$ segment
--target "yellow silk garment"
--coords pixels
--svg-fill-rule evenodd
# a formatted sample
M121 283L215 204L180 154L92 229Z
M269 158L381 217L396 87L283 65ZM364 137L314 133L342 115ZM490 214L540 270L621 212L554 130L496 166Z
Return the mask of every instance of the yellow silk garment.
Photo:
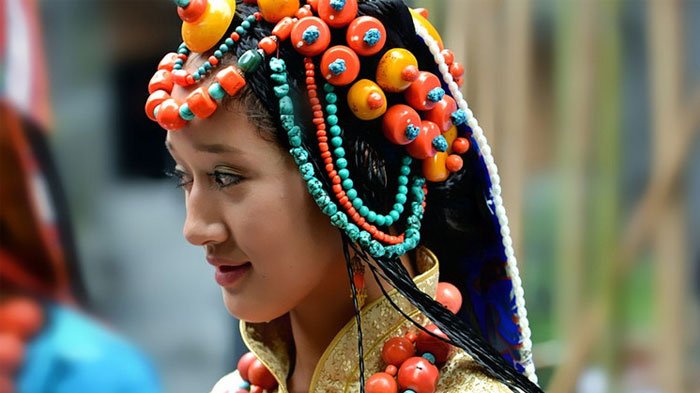
M356 321L353 317L334 338L317 364L309 389L310 392L338 393L343 392L360 392ZM267 323L247 323L242 321L240 325L242 338L248 347L273 374L280 385L273 393L287 393L286 382L289 373L292 340L289 322L286 316ZM361 309L365 371L365 378L369 378L373 373L383 371L386 366L381 358L382 347L386 340L416 330L415 326L394 309L388 300L383 296ZM512 392L506 386L484 374L483 369L467 354L459 348L454 348L445 365L439 368L438 393L475 392ZM414 281L421 290L434 298L438 282L439 270L437 257L424 246L417 249L417 274ZM429 324L429 320L394 289L388 295L404 312L423 325ZM237 370L223 377L214 387L211 393L235 392L242 381Z

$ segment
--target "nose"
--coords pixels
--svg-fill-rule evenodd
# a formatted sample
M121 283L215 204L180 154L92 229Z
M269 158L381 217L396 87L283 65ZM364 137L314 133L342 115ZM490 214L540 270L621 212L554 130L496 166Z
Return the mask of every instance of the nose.
M187 241L194 245L199 246L222 243L227 239L227 230L223 220L224 215L219 210L218 204L215 197L208 192L208 190L193 186L189 194L186 198L186 217L183 229L183 234Z

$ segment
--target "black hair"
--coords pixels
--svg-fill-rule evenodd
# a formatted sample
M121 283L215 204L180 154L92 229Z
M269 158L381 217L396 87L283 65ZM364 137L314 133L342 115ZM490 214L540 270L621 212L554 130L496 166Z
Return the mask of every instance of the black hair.
M426 209L421 231L422 243L433 251L441 262L440 269L441 277L453 282L464 294L466 282L457 278L464 275L465 264L457 262L471 256L478 256L484 247L496 247L499 243L497 225L489 214L485 198L488 188L488 179L476 170L479 157L475 149L471 149L463 156L465 167L442 183L430 183ZM492 377L502 382L513 390L519 389L528 392L542 392L540 388L521 374L498 353L495 348L484 339L478 324L468 309L458 315L453 314L425 293L419 290L398 258L374 258L374 264L367 257L372 274L383 277L449 337L448 342L466 351ZM396 189L403 147L390 143L382 134L380 120L362 121L355 117L346 105L338 105L338 117L344 130L349 169L359 195L370 209L387 212L393 205L393 196L385 190ZM416 34L409 9L401 0L377 0L360 2L358 14L372 16L382 21L387 33L385 49L374 56L363 57L359 78L375 79L376 66L386 49L400 47L410 50L417 57L420 69L440 74L426 45ZM289 150L289 143L279 121L278 104L269 79L270 69L264 62L258 70L246 74L247 85L238 96L226 98L223 105L239 105L258 128L264 137L273 141L284 150ZM304 57L291 47L288 41L279 44L279 57L286 61L290 90L295 102L305 102L305 80ZM223 63L231 63L248 49L257 49L258 41L269 35L274 25L263 20L252 25L247 34L242 36L233 52L224 57ZM319 173L324 173L322 160L315 144L309 105L296 105L297 116L305 148L314 153L310 157ZM258 11L257 7L238 1L237 14L231 28L239 25L245 17ZM348 247L352 247L356 254L366 255L343 234L343 243L346 259L349 259ZM332 29L331 45L345 43L345 32ZM344 96L348 88L336 87L336 94ZM328 179L324 178L326 189L331 189ZM389 106L395 99L388 96ZM364 370L361 355L360 370ZM358 350L362 352L360 338Z

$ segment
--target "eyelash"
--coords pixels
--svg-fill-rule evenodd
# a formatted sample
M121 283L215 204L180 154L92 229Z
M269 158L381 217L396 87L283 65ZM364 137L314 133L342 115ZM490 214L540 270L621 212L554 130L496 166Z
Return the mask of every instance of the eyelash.
M234 175L234 174L217 171L211 173L207 173L207 175L214 180L214 185L217 190L221 190L239 183L244 179L240 176ZM176 188L181 188L193 182L193 180L189 180L185 181L186 173L177 169L168 170L164 173L169 177L177 180ZM227 183L223 182L219 181L223 178L233 179Z

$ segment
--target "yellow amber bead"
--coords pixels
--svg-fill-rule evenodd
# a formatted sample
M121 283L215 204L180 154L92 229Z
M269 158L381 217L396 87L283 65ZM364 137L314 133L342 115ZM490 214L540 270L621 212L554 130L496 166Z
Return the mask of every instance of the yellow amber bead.
M294 17L295 13L299 10L300 6L299 0L258 0L257 3L263 17L267 22L276 23L286 17Z
M451 147L453 142L457 137L457 127L453 125L453 126L442 134L445 139L446 139L448 148L446 152L448 154L452 152L452 147Z
M377 118L385 113L387 109L387 102L385 94L377 84L370 80L366 79L362 79L353 84L349 90L347 96L348 104L354 115L363 120L372 120Z
M404 91L416 79L418 70L418 65L416 57L408 50L401 48L395 48L386 52L382 57L377 67L376 76L377 83L386 91L394 93Z
M414 10L409 8L410 11L414 20L424 27L432 38L436 40L441 51L444 49L443 41L436 28L424 17L420 14Z
M209 0L202 17L193 22L184 22L182 26L182 37L184 42L191 51L201 53L206 51L213 47L225 34L232 20L236 8L236 4L235 0Z
M441 182L446 180L449 175L449 172L446 166L446 160L448 156L448 152L439 152L431 157L427 158L422 161L423 165L423 174L426 180L433 182Z

